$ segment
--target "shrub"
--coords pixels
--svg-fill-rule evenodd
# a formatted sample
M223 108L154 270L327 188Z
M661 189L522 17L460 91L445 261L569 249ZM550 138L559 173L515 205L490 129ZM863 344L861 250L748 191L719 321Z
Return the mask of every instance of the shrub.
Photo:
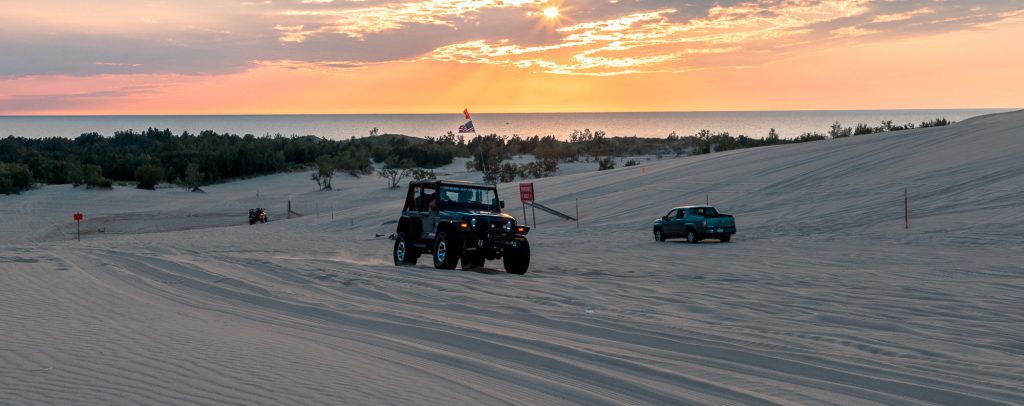
M512 162L505 162L500 166L499 179L502 183L513 182L516 178L519 173L519 166Z
M102 176L102 168L98 165L84 165L82 168L84 175L84 180L87 188L94 188L111 189L113 185L112 181Z
M0 162L0 193L5 194L13 194L28 189L31 185L31 174L27 168L19 164L9 164Z
M922 122L919 127L922 128L945 126L952 124L952 122L944 118L938 118L936 119Z
M853 135L859 135L870 134L874 132L873 128L867 125L862 123L858 123L853 132Z
M853 129L849 127L844 127L837 121L830 126L829 134L828 132L829 137L834 139L848 137L852 135Z
M598 162L599 170L607 170L615 168L615 160L611 157L599 158Z
M310 178L316 181L321 190L331 190L332 186L331 182L337 165L334 159L327 155L321 155L316 160L316 172Z
M423 180L429 180L436 179L436 173L431 169L427 169L418 168L410 170L413 179L418 181Z
M185 188L193 192L201 191L200 187L204 185L205 174L199 171L199 166L195 163L189 163L186 168L184 183Z
M135 179L137 182L137 188L142 189L155 190L156 184L163 180L164 174L164 170L162 166L151 163L139 167L135 172Z
M402 179L410 174L411 170L407 169L389 168L385 168L378 171L379 176L386 179L388 184L388 189L398 189Z
M404 159L400 160L398 156L390 156L385 162L385 167L377 172L379 176L387 180L389 189L398 189L402 179L412 174L412 170L413 162L408 159Z

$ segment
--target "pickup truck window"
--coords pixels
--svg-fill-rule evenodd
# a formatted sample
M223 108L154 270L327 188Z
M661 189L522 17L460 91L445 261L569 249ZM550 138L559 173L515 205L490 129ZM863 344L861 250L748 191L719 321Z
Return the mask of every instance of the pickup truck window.
M667 219L675 218L677 214L677 210L673 210L675 209L671 210L665 217Z
M676 218L681 219L683 219L685 215L685 211L683 210L678 210L677 213Z

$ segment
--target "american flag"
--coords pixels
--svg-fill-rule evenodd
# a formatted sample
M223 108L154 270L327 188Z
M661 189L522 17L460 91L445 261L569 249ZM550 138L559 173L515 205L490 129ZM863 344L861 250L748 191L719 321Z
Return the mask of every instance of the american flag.
M473 125L472 121L468 121L467 123L459 127L458 132L461 133L475 133L475 129Z

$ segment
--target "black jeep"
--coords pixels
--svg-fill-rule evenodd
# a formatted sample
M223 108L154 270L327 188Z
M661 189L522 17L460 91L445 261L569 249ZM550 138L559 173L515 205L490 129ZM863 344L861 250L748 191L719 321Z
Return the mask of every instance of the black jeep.
M496 186L457 181L427 180L410 182L401 218L397 227L393 254L395 265L414 265L421 254L432 254L435 269L454 269L460 262L463 269L483 267L485 260L503 259L505 270L513 274L525 274L530 263L530 248L526 236L530 227L518 225L512 216L501 212L505 202L499 201Z

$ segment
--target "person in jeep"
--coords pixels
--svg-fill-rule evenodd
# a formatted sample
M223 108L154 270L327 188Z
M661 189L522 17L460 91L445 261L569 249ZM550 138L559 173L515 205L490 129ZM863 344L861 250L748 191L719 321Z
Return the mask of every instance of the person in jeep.
M498 199L497 188L492 185L455 181L426 180L410 182L403 211L396 230L393 257L396 265L415 265L421 254L429 254L433 257L434 267L441 269L454 269L460 262L463 269L482 267L486 260L503 259L505 270L513 274L524 274L529 267L530 249L526 236L530 227L519 225L512 216L501 212L505 202Z

